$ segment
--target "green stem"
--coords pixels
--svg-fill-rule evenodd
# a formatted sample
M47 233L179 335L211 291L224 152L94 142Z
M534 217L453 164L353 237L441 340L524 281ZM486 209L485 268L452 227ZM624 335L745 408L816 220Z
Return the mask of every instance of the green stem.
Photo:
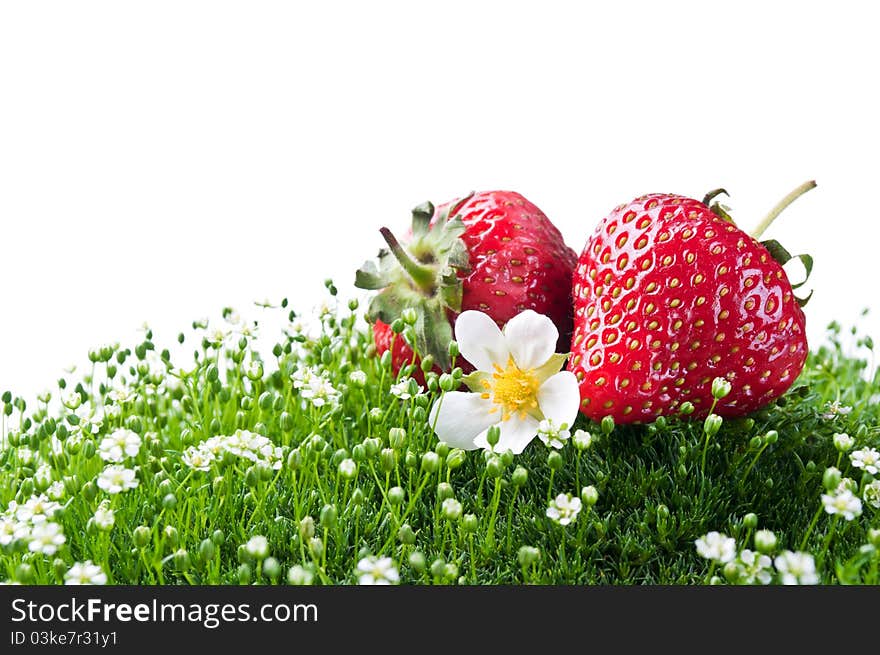
M429 293L433 293L435 280L435 272L430 268L422 265L413 260L401 245L393 234L388 228L382 227L380 231L390 250L401 266L417 285L424 291Z
M804 551L810 536L818 521L824 509L824 507L820 504L809 525L800 545L799 550Z
M758 451L754 457L744 473L741 478L741 482L747 479L752 469L753 469L761 455L769 445L765 443Z
M785 196L768 214L758 225L752 232L751 235L754 239L758 240L778 216L783 211L798 198L805 193L817 186L813 179L802 184Z

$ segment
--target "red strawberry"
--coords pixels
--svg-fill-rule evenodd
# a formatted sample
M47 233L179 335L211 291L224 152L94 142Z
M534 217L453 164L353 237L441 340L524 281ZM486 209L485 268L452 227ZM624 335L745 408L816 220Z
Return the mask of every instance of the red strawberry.
M775 242L765 242L767 247L736 227L719 205L707 206L712 194L703 202L672 194L650 194L618 207L596 227L579 260L573 282L575 324L569 365L580 383L582 413L595 421L611 415L618 423L649 422L661 415L677 414L682 403L689 400L695 407L694 417L706 416L713 401L711 389L715 376L730 380L733 390L717 404L714 412L723 416L737 416L749 413L783 394L800 374L808 352L803 314L788 278L774 255L783 263L792 257ZM810 182L789 195L772 217L802 192L816 184ZM805 254L802 258L809 274L811 260Z
M429 202L413 210L412 230L408 241L401 243L384 227L381 231L390 249L380 251L378 266L369 261L358 272L355 284L361 288L382 290L371 303L369 315L375 321L374 336L378 352L383 353L390 345L388 325L410 307L417 309L416 337L419 353L432 355L440 370L449 368L448 344L453 338L452 323L459 312L470 309L484 311L501 326L521 311L531 309L550 317L559 329L561 349L567 348L571 331L570 288L577 253L566 246L560 233L542 211L518 193L509 191L489 191L476 193L434 208ZM392 355L395 373L403 364L412 362L412 351L398 334Z

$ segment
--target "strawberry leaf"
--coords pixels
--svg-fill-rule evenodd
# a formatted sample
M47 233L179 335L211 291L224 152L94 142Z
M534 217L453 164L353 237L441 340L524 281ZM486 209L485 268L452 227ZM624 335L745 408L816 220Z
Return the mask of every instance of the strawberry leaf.
M383 289L389 285L390 281L387 274L379 271L373 261L367 261L356 271L355 286L362 289L373 290Z
M808 254L801 254L793 256L776 240L768 240L760 242L771 255L773 259L783 266L793 259L799 259L804 267L805 271L805 276L803 280L795 284L791 285L792 290L798 289L807 282L811 274L813 266L813 258ZM809 295L804 298L795 297L798 303L801 307L805 306L813 294L812 290Z
M437 364L444 370L449 369L450 361L448 352L450 343L453 339L452 327L447 317L445 309L440 302L426 302L418 313L415 329L418 349L422 354L429 353L433 355Z

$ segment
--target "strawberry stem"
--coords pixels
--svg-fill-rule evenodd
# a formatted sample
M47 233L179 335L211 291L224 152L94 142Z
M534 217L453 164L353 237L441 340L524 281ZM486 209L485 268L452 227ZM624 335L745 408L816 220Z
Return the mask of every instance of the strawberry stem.
M802 184L785 196L768 214L750 234L757 241L766 230L780 214L784 210L798 198L805 193L818 185L813 179Z
M390 250L401 266L412 279L417 286L424 291L430 294L434 292L435 276L435 271L431 268L421 265L411 258L390 230L383 226L380 231Z

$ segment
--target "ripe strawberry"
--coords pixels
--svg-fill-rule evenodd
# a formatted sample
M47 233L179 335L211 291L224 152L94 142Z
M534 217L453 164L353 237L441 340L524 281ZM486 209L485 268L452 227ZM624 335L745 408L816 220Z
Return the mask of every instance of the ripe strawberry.
M712 404L712 380L721 376L732 382L732 391L716 404L715 414L740 417L782 395L801 372L808 352L802 310L781 264L792 257L776 242L762 244L735 226L720 205L707 206L713 193L702 202L678 195L650 194L616 208L597 227L579 259L573 283L575 321L569 368L579 380L582 413L596 421L610 414L618 423L649 422L661 415L677 414L682 403L689 401L695 406L694 417L706 416ZM814 183L807 183L788 196L769 219ZM811 258L801 255L809 275Z
M386 227L380 230L389 248L379 252L378 266L369 261L358 271L355 284L360 288L382 290L372 301L368 315L375 321L374 338L379 354L390 348L389 324L410 307L417 309L416 341L420 354L432 354L439 370L449 369L448 343L453 339L452 323L459 312L470 309L484 311L501 326L521 311L532 309L551 318L560 332L559 346L566 350L570 341L571 325L570 288L577 253L566 246L560 233L542 211L518 193L509 191L488 191L475 193L435 208L429 202L413 210L412 230L407 241L400 243ZM412 351L398 334L392 353L394 371L412 360Z

